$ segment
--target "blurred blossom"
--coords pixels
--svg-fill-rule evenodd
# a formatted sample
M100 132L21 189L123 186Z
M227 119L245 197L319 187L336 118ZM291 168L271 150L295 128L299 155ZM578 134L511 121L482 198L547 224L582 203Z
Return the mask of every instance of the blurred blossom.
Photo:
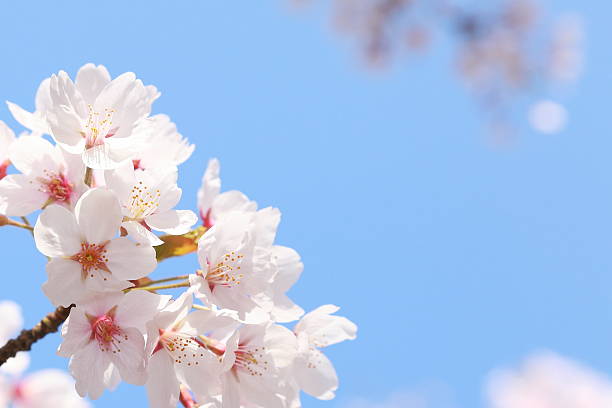
M77 395L74 386L74 382L68 374L60 370L51 369L38 371L21 378L22 373L26 370L29 365L30 360L28 352L19 352L16 357L9 359L0 369L0 407L29 408L87 408L91 405ZM23 327L23 319L20 306L13 301L0 301L0 346L2 346Z
M612 383L610 379L576 362L552 353L548 352L535 355L527 359L519 370L499 370L491 374L488 383L487 392L490 408L608 408L612 406Z
M460 78L475 95L488 114L490 123L501 119L511 122L509 113L522 97L543 89L569 83L579 77L583 66L582 45L583 33L581 19L576 15L550 16L540 6L539 0L496 0L480 3L482 7L451 0L334 0L334 21L339 31L355 38L366 61L373 66L385 65L395 56L407 51L412 53L423 50L432 45L434 34L449 28L456 45L456 67ZM495 123L493 128L499 128L499 124ZM501 125L507 128L514 127L510 125Z
M530 125L537 131L548 134L552 134L557 133L564 129L567 122L567 111L564 106L556 102L548 100L544 100L534 103L530 108L528 116Z
M397 391L385 397L375 398L373 401L372 397L364 398L355 398L344 404L341 408L452 408L456 406L452 401L451 393L448 387L443 384L437 383L435 384L429 384L418 386L413 389Z

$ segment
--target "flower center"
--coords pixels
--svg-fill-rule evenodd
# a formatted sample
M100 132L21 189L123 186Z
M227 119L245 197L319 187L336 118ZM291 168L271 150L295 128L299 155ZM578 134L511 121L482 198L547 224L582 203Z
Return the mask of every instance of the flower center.
M108 352L117 353L121 352L120 344L124 341L127 341L129 338L114 321L114 315L116 310L116 306L109 311L107 313L97 317L87 315L91 325L91 339L97 341L101 351Z
M44 176L37 179L40 183L40 187L39 191L46 193L49 197L49 203L54 202L69 203L73 190L73 184L71 184L64 174L52 172L53 171L44 170Z
M85 131L81 134L86 140L86 147L87 149L104 143L104 139L112 136L117 132L118 128L113 128L113 121L112 121L115 110L113 109L105 108L103 114L94 110L92 105L88 105L88 117L85 126Z
M93 272L96 270L102 270L109 273L111 272L106 265L108 259L106 255L107 251L105 247L108 243L108 241L100 244L90 244L86 242L81 243L81 251L69 258L81 264L82 276L84 280L87 276L94 277ZM108 280L105 276L103 279Z
M190 366L197 366L208 362L212 359L216 358L205 344L197 338L183 333L173 332L164 332L160 337L159 342L154 352L164 348L173 359L175 364Z
M158 208L161 194L159 189L152 190L141 181L131 189L131 201L129 204L130 218L134 220L139 220L155 212Z
M241 267L244 257L244 256L233 251L225 254L217 259L217 262L213 263L209 263L206 278L211 288L217 285L228 287L239 285L244 276L241 272Z
M265 357L265 346L258 347L254 347L241 344L235 352L235 362L233 368L235 370L240 370L254 376L263 376L268 369L269 364Z

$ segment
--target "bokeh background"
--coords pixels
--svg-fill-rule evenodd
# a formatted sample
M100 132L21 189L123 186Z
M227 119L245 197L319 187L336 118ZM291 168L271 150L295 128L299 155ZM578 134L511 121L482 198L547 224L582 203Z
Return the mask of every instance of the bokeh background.
M540 17L571 13L583 21L585 62L581 77L559 89L537 82L513 100L507 118L513 131L501 141L491 133L491 115L457 73L457 33L433 23L435 35L427 50L396 57L380 68L363 61L355 37L339 35L332 22L333 7L325 1L296 6L289 2L113 1L98 3L71 1L43 2L3 2L0 8L0 97L31 109L39 81L62 68L72 75L86 61L106 65L113 76L129 70L162 91L154 112L169 114L183 135L197 145L195 153L180 169L183 208L195 209L197 188L209 157L221 159L223 189L239 189L263 206L278 206L284 213L277 242L298 249L307 268L290 295L307 310L328 302L342 306L341 313L359 324L359 339L326 350L340 375L340 387L335 401L323 402L304 396L304 407L490 407L486 390L490 371L500 367L518 367L526 355L549 349L604 374L612 374L612 120L609 101L612 90L611 5L606 2L543 1ZM53 308L41 292L45 260L36 250L28 232L4 228L0 242L1 272L0 297L21 303L28 328ZM551 135L534 131L528 120L530 106L540 98L562 102L569 115L564 129ZM94 403L96 407L144 406L145 389L123 384ZM35 345L30 370L52 367L65 368L68 362L54 354L60 337L54 334ZM163 262L155 276L192 272L197 266L195 255ZM1 106L0 118L20 130L5 106ZM464 1L467 8L488 2Z

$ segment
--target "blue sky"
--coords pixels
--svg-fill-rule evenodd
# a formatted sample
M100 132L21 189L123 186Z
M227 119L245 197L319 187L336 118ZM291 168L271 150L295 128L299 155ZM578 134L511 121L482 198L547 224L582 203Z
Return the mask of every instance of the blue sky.
M482 112L454 75L451 43L442 35L425 58L399 62L385 72L373 73L363 68L350 42L333 35L327 16L319 7L296 13L283 2L243 2L239 7L221 2L108 1L92 9L81 1L4 3L0 31L0 98L32 109L34 93L40 80L63 68L72 74L86 61L106 65L114 76L129 70L163 91L154 111L170 115L184 135L198 145L193 157L181 167L182 208L195 208L195 195L208 158L221 159L224 189L240 189L263 206L278 206L284 214L277 242L297 249L304 259L305 273L290 294L308 310L325 303L339 304L344 314L359 324L359 339L328 349L342 381L337 400L327 403L304 397L304 407L339 407L356 396L385 399L389 393L440 383L458 407L483 407L481 386L488 371L499 365L514 365L526 354L546 347L612 374L612 122L607 101L612 90L612 51L608 43L610 6L602 2L574 3L566 0L555 2L553 11L579 11L585 20L587 66L580 82L562 95L571 115L567 130L551 137L532 133L522 122L520 135L512 146L501 148L488 144ZM23 304L27 327L33 325L52 308L39 289L44 279L44 257L37 252L26 231L2 230L3 283L0 296ZM32 368L66 367L67 361L54 355L59 336L50 336L34 347ZM95 402L97 407L126 406L144 401L144 390L125 385ZM198 266L195 256L163 264L155 274L188 273ZM5 107L0 107L0 119L16 126Z

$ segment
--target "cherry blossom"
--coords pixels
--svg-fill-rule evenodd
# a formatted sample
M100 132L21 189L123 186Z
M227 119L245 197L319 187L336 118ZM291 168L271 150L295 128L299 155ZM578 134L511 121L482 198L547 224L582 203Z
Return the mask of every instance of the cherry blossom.
M220 164L218 159L211 159L203 176L201 186L197 193L199 213L205 227L210 228L218 218L230 212L236 211L253 212L257 210L257 204L253 201L249 200L247 196L240 192L235 190L221 193Z
M106 186L116 193L119 199L123 216L123 226L133 239L145 244L158 245L164 243L150 230L152 229L170 234L178 235L186 233L197 221L197 216L191 210L174 210L173 208L181 198L182 191L177 185L178 173L176 167L170 167L158 169L134 170L130 162L126 162L116 170L105 172Z
M134 155L139 149L138 138L131 138L133 132L138 123L149 115L153 100L158 96L157 92L147 87L132 73L125 73L112 80L105 67L88 64L80 69L74 83L63 70L50 78L50 91L51 103L46 112L46 116L53 138L63 147L73 154L82 154L82 159L88 167L100 169L115 168L123 161Z
M189 143L177 130L176 126L167 115L160 114L151 117L139 123L135 129L133 137L142 139L143 149L135 154L133 161L134 169L166 168L179 165L186 161L191 155L195 149L195 145Z
M21 329L23 325L23 320L21 308L17 303L8 300L0 301L0 346L4 345L7 341ZM29 364L30 360L27 352L20 352L14 357L9 359L5 364L0 367L0 374L6 374L14 377L18 377L25 371Z
M287 406L287 398L285 394L286 380L282 375L285 369L291 366L296 354L296 338L289 330L282 326L269 323L252 325L248 324L243 326L227 339L222 359L223 373L221 377L221 396L223 408L238 408L242 406L268 408L282 408ZM216 340L214 331L211 336L212 340Z
M180 384L184 384L199 395L208 395L210 390L218 383L218 376L221 370L220 358L203 342L199 335L206 332L234 326L236 322L235 318L231 313L200 310L191 313L193 298L191 291L186 291L177 299L169 304L154 317L147 325L148 330L147 341L147 353L149 357L147 389L150 406L154 408L165 408L175 407L178 401L180 392Z
M335 305L323 305L307 314L297 323L294 329L297 338L298 350L293 369L297 385L305 392L319 399L326 400L334 398L334 393L338 386L338 380L334 367L329 360L319 349L347 340L356 339L357 326L346 318L332 315L340 309Z
M79 156L70 154L40 137L21 137L12 144L9 155L10 162L23 174L8 175L0 181L0 212L10 216L23 216L52 204L62 205L68 208L73 208L80 196L87 188L83 182L84 172L84 166Z
M74 214L62 206L52 205L46 208L39 217L34 228L34 233L37 249L51 259L46 268L48 280L43 286L43 291L49 298L53 304L67 306L86 297L93 291L117 291L131 286L130 281L147 275L156 268L155 252L150 246L137 244L124 237L114 238L121 224L122 216L119 203L112 192L104 189L96 188L88 191L80 198L75 207Z
M121 380L138 385L144 385L146 378L145 364L144 335L146 331L145 324L169 301L169 296L162 296L144 291L132 291L124 295L120 293L102 293L93 295L73 308L62 330L63 341L58 350L59 355L70 358L69 368L76 381L76 389L81 396L89 395L93 399L99 398L105 388L114 389Z

